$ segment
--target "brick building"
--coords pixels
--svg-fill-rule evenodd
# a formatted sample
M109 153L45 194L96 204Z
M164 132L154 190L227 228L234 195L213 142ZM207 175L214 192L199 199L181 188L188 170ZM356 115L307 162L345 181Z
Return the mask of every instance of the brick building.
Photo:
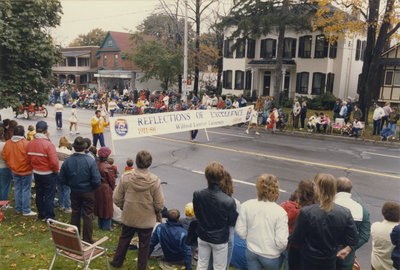
M94 75L97 71L97 64L96 53L100 46L80 46L78 47L71 47L62 49L62 54L64 59L61 63L54 65L52 69L54 74L57 78L57 85L59 86L63 84L69 85L74 88L78 89L87 88L90 86L93 88L97 83L97 80Z
M118 89L121 93L124 88L131 89L136 88L140 89L145 88L156 89L160 89L160 82L156 80L150 80L144 83L139 80L144 73L130 60L125 57L124 53L131 52L132 42L130 39L130 34L128 33L109 31L106 36L96 54L98 68L98 72L94 76L98 78L98 87L101 89Z

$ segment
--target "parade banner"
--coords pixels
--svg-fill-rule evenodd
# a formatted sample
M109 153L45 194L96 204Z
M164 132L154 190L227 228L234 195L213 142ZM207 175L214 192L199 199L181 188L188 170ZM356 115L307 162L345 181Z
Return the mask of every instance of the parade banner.
M248 121L250 119L253 106L248 106L236 109L218 110L191 110L172 112L146 114L130 116L110 117L110 127L112 140L118 140L157 135L181 132L193 130L219 127L224 126L229 126Z

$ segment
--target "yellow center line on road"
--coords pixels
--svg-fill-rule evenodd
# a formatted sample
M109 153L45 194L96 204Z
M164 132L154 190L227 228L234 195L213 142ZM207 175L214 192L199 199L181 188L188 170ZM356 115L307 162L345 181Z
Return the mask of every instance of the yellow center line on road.
M322 163L309 161L290 158L274 155L266 154L255 152L248 151L225 147L218 146L201 143L194 143L187 141L176 139L169 138L158 136L151 136L151 138L154 138L173 142L187 144L191 144L196 145L202 147L209 148L238 153L255 156L258 156L277 160L281 160L290 162L317 166L327 168L337 169L365 174L373 175L391 178L400 179L400 175L394 175L365 170L347 167Z

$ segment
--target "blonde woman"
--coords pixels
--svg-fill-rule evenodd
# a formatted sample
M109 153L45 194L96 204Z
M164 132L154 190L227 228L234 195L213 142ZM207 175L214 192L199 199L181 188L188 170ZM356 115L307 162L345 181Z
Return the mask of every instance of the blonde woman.
M277 179L274 175L264 174L258 178L256 183L257 199L251 199L242 204L239 216L236 225L235 230L239 237L245 240L247 244L246 257L249 269L264 269L279 270L282 263L281 254L286 249L288 236L288 217L286 211L280 206L276 202L279 196L279 184Z
M335 178L329 174L320 173L315 176L314 181L314 189L319 201L318 203L308 206L302 208L296 220L295 226L292 233L289 238L290 245L299 245L302 258L302 265L303 269L312 270L332 270L336 269L337 249L338 245L353 246L357 244L359 238L357 229L353 219L348 209L338 205L333 202L337 190ZM349 254L340 254L344 257Z

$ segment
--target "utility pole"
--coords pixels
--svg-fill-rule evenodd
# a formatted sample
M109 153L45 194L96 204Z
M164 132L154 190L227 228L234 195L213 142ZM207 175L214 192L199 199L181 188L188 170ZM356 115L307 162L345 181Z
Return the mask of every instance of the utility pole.
M187 89L188 71L187 73L188 65L188 58L187 60L188 54L188 47L187 43L188 37L188 2L189 1L185 0L185 17L184 36L184 77L182 81L182 90L183 97L181 98L185 101L187 101L187 95L188 97Z

